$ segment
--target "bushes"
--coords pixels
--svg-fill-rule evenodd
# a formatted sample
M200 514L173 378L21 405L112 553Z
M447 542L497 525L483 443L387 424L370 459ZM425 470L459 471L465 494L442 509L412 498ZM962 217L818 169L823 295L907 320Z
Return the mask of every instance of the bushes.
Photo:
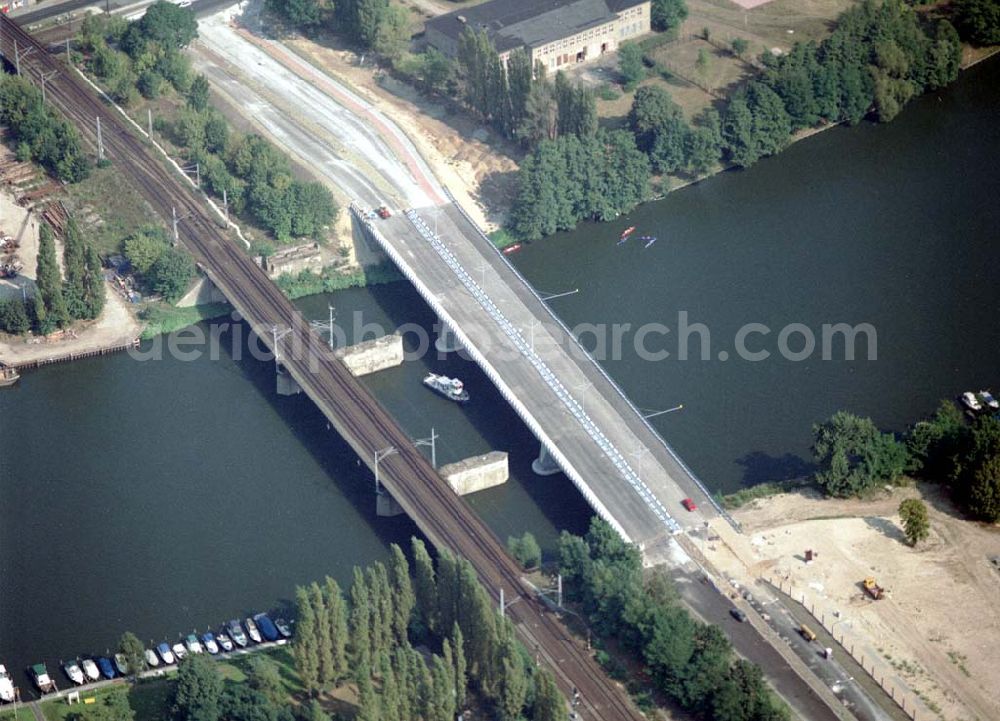
M526 569L530 569L538 567L541 563L542 556L540 547L535 538L530 532L526 532L520 537L510 537L507 541L507 547L512 556Z

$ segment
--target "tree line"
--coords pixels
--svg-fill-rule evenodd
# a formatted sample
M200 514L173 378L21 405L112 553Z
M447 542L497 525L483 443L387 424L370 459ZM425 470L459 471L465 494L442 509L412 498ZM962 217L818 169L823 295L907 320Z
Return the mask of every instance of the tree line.
M7 127L18 159L22 162L35 161L62 182L74 183L84 179L89 173L91 165L83 150L78 132L71 125L61 118L43 101L41 93L32 82L20 76L3 74L0 78L0 123Z
M644 579L640 552L636 547L627 543L603 520L595 518L585 536L579 537L564 531L559 540L560 568L569 597L579 603L590 624L601 639L615 639L620 646L644 664L657 689L686 711L709 721L786 721L789 717L788 709L769 688L759 667L736 657L724 632L719 627L698 622L679 603L672 582L661 572ZM609 664L607 652L599 651L599 656Z
M174 303L183 295L195 273L194 263L188 254L171 245L163 228L158 226L150 225L141 228L127 237L122 244L124 254L141 283L146 290L160 294L168 302Z
M0 329L10 334L23 334L33 329L42 334L47 334L59 328L65 328L74 320L92 320L99 316L105 304L105 288L101 262L94 245L84 239L75 220L69 218L64 233L64 258L65 281L58 265L54 236L51 227L43 221L39 226L39 242L36 263L36 291L34 296L24 299L10 298L0 302Z
M489 707L500 721L528 718L537 721L562 721L567 707L550 672L536 666L516 637L509 621L500 617L469 563L442 550L435 565L422 541L412 540L413 569L399 546L392 545L390 561L356 569L346 596L333 578L296 589L297 624L293 652L297 671L309 695L352 680L358 687L359 697L358 721L452 721L472 694ZM415 640L434 650L427 659L412 646Z
M953 402L943 400L933 415L916 423L900 436L880 431L870 419L840 412L813 428L814 437L813 454L818 467L814 480L829 495L837 497L862 496L888 484L896 484L907 475L948 486L955 501L970 517L993 523L1000 521L1000 420L994 415L981 415L969 424Z

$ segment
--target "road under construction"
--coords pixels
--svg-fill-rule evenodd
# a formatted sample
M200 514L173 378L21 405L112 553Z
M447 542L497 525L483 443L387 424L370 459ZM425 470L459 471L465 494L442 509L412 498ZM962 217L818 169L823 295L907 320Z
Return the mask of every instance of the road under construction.
M0 22L0 51L12 66L20 65L21 74L37 82L45 77L47 99L80 130L84 138L103 153L163 218L175 217L179 240L265 343L275 344L275 328L283 329L281 363L365 463L372 467L378 454L380 481L434 545L468 558L494 599L503 591L511 604L506 608L523 641L555 675L563 692L578 688L582 697L576 710L582 720L637 721L644 717L630 702L624 689L602 672L583 643L573 637L555 615L545 610L522 579L520 570L485 524L450 488L385 409L329 350L282 292L235 242L183 177L130 128L116 110L98 98L62 60L51 55L15 22L5 16Z

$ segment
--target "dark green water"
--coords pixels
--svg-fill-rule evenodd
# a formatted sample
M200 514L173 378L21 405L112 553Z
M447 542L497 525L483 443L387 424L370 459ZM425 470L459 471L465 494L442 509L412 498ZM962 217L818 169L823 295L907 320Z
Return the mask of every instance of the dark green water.
M520 268L541 290L554 292L580 286L582 293L551 302L568 323L664 322L676 334L677 312L710 327L713 357L728 349L740 324L759 321L775 329L770 339L749 342L774 351L776 330L788 323L872 323L878 332L878 361L642 361L632 352L606 365L638 405L656 410L683 403L685 409L653 421L712 490L796 474L805 470L810 424L843 407L872 416L881 425L896 428L932 409L937 399L970 388L1000 386L1000 263L997 259L1000 62L968 72L954 88L916 102L890 126L836 129L808 140L746 172L724 174L640 210L621 225L592 226L530 246L515 258ZM250 359L222 351L217 360L138 362L123 354L26 373L18 387L0 393L0 659L16 672L42 659L65 687L57 662L80 654L103 653L127 628L157 643L253 611L286 606L295 585L330 574L346 582L352 566L385 557L388 542L404 542L416 529L407 519L374 519L371 478L305 397L276 398L270 365ZM558 529L582 530L590 514L583 500L563 477L538 479L528 469L538 444L472 364L451 359L415 362L370 378L368 384L415 438L437 431L439 464L495 448L511 452L512 483L469 498L500 537L532 529L550 549ZM411 321L429 327L433 318L411 287L398 285L335 294L338 316L349 328L353 311L390 329ZM464 378L476 401L464 409L432 396L419 383L430 362L436 370ZM621 227L633 224L661 239L651 248L614 244ZM299 302L310 318L326 318L325 296Z

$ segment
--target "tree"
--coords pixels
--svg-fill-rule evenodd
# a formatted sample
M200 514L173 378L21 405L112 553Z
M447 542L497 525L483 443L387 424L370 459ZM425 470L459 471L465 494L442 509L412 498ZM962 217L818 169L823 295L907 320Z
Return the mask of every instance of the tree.
M813 426L814 439L813 452L820 469L816 474L816 481L829 495L840 497L859 495L879 485L896 481L910 464L906 447L889 434L880 433L870 419L858 417L845 412L838 412L825 422Z
M391 61L397 61L406 50L410 39L409 14L404 6L392 4L383 6L379 13L378 24L372 48L378 53Z
M391 556L389 572L393 594L393 619L392 623L397 645L407 643L409 626L415 604L415 598L407 560L400 547L392 543L390 548Z
M919 541L924 540L928 537L930 528L927 507L920 499L913 498L903 500L898 509L904 529L905 536L911 546L915 546Z
M739 58L742 58L749 48L749 44L747 40L741 37L737 37L732 40L731 45L734 55Z
M144 40L153 42L165 49L179 49L187 47L197 36L197 21L192 10L188 8L183 8L166 0L158 0L147 8L142 18L131 26L130 31L136 27ZM130 52L130 55L137 56Z
M125 239L123 246L124 254L131 264L133 269L142 275L149 273L155 263L166 251L169 247L164 231L160 227L150 225L143 227Z
M86 247L86 274L84 282L84 295L87 312L86 317L92 319L97 318L101 313L104 307L106 298L106 291L101 262L94 244L88 243Z
M119 643L119 651L124 657L131 677L134 683L137 679L139 674L146 670L145 649L144 645L136 635L130 632L125 632L122 636Z
M454 64L449 57L432 46L430 46L421 56L420 72L425 89L434 92L440 92L445 89L454 72Z
M317 644L317 653L319 664L319 680L321 686L326 686L332 683L337 677L333 656L332 626L329 615L329 610L323 592L318 583L314 582L309 587L309 601L315 616L315 621Z
M296 587L296 615L297 621L292 649L296 670L307 693L311 695L318 691L320 686L319 631L317 626L315 613L308 589L301 587Z
M703 81L707 83L707 77L711 64L711 59L708 50L705 48L700 48L696 60L696 69L699 75L702 77Z
M659 31L666 31L678 27L688 15L688 10L684 0L652 0L651 9L651 21L653 29Z
M179 663L175 692L174 703L177 710L177 718L183 721L217 721L221 718L220 705L223 689L223 680L216 667L213 659L206 654L191 654Z
M248 686L266 696L275 706L282 705L288 696L281 678L280 668L276 662L266 655L254 655L247 662Z
M914 468L927 480L939 482L946 480L954 469L956 458L967 432L967 427L961 412L951 400L942 400L932 417L917 423L911 428L905 440Z
M972 474L972 478L968 493L967 509L975 516L991 523L996 523L1000 518L1000 455L994 455L984 461Z
M979 419L974 426L971 434L964 438L953 469L953 486L957 500L971 516L992 523L1000 520L1000 420L985 416Z
M996 0L957 0L952 5L957 27L963 37L981 46L1000 44L1000 3Z
M304 717L304 721L331 721L330 716L326 713L318 700L312 699L309 703Z
M187 104L194 110L199 112L205 110L208 105L210 87L206 76L199 73L193 80L187 93Z
M347 644L349 639L347 620L347 608L341 589L335 580L328 576L325 581L323 592L323 600L327 608L330 627L329 632L331 644L331 659L332 663L329 669L325 669L324 683L335 683L347 676L348 670Z
M359 707L354 721L381 721L382 718L379 699L372 683L370 668L367 662L363 662L356 668L356 679L359 695Z
M513 643L508 639L503 648L501 658L500 697L499 709L500 713L500 721L516 721L521 717L528 691L528 680L522 660L518 655Z
M44 306L46 325L42 332L50 332L56 325L63 326L69 323L70 318L62 290L62 280L57 262L53 234L47 223L42 223L39 227L39 242L36 267L36 284L40 303Z
M28 316L26 305L27 304L17 297L0 300L0 328L3 332L18 335L26 333L31 328L31 322Z
M372 642L371 619L372 615L371 600L364 573L356 566L353 572L353 580L350 590L350 610L349 619L350 641L352 664L356 670L364 666L369 668L372 658Z
M642 50L636 43L628 42L619 46L618 51L619 71L622 77L625 90L631 92L646 76L646 72L642 57Z
M174 302L182 296L195 272L194 263L188 254L171 246L157 259L150 270L149 276L154 290L162 295L169 302Z
M467 672L467 664L465 654L465 644L463 635L460 627L457 622L453 625L451 639L454 650L453 654L454 674L453 672L456 702L456 706L461 709L465 704L468 681Z
M433 563L422 540L413 537L412 542L412 551L414 562L414 587L417 617L426 631L434 631L436 627L436 622L438 604L436 583Z
M541 550L535 538L531 533L526 531L520 538L509 537L507 543L508 550L515 559L526 569L536 568L541 562Z
M267 6L271 11L276 13L292 26L307 29L319 25L322 18L322 11L318 0L268 0Z
M535 676L535 697L531 717L532 721L561 721L565 718L567 705L565 699L560 692L552 673L547 669L537 669Z

